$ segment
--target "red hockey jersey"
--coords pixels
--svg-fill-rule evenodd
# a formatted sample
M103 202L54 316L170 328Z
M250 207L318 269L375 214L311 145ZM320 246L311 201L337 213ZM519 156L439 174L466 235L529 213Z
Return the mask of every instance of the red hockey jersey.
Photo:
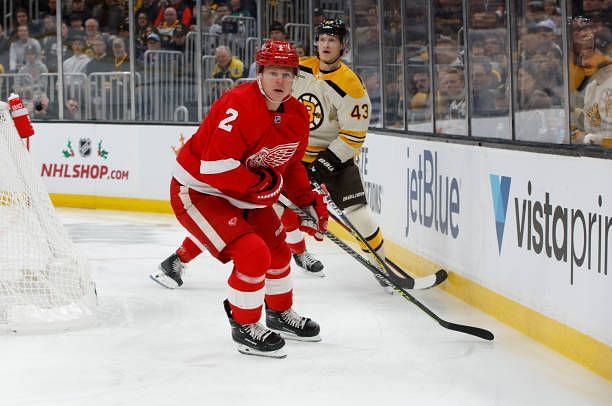
M259 167L271 167L282 175L284 182L284 191L293 202L301 206L309 205L313 199L313 193L304 167L300 162L308 143L309 119L304 105L292 97L275 112L268 110L264 98L259 89L257 82L249 82L227 92L212 105L210 111L196 132L181 149L177 157L177 163L173 175L178 182L202 193L221 197L229 201L234 206L242 208L259 208L264 206L244 200L248 190L257 184L260 178L254 171Z

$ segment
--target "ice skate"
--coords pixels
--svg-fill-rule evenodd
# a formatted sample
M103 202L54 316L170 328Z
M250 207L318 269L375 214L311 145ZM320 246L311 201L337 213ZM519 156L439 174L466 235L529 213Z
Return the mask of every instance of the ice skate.
M311 254L307 251L303 251L305 252L299 254L295 253L293 255L294 260L297 266L301 268L310 274L316 276L325 277L324 266L321 261L316 258Z
M159 272L151 274L150 278L154 281L163 286L170 289L174 289L181 286L183 282L181 277L184 271L185 265L180 260L177 254L174 253L159 265Z
M266 326L271 329L280 333L284 338L293 340L314 342L321 341L319 334L320 328L318 324L309 318L303 317L298 314L293 310L289 309L283 312L274 311L266 307Z
M283 358L287 356L284 350L285 340L278 334L265 327L259 323L248 324L242 325L235 322L232 316L229 300L225 299L223 304L230 323L232 334L232 340L236 343L238 351L242 354L276 358Z

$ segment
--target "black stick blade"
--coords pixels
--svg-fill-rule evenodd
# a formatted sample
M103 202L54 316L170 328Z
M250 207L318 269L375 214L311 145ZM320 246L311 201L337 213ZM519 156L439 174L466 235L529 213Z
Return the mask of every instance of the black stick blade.
M439 323L442 326L448 329L467 334L471 335L490 341L494 339L493 333L488 330L476 327L458 324L450 322L444 320L440 320Z

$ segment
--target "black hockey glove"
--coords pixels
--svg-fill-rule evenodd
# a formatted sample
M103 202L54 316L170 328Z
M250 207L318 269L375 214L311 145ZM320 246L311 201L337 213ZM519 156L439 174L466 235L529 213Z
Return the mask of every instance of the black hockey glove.
M311 179L323 184L327 183L337 175L342 166L342 162L333 152L327 149L318 154L316 159L309 168L309 174Z

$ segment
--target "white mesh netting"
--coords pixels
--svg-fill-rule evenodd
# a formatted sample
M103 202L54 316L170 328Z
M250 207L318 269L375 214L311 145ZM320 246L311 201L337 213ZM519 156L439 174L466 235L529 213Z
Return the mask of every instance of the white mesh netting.
M0 101L0 332L12 331L47 330L77 324L82 320L92 318L96 301L94 284L91 278L88 262L78 252L59 220L43 184L35 170L29 155L15 128L6 103Z

